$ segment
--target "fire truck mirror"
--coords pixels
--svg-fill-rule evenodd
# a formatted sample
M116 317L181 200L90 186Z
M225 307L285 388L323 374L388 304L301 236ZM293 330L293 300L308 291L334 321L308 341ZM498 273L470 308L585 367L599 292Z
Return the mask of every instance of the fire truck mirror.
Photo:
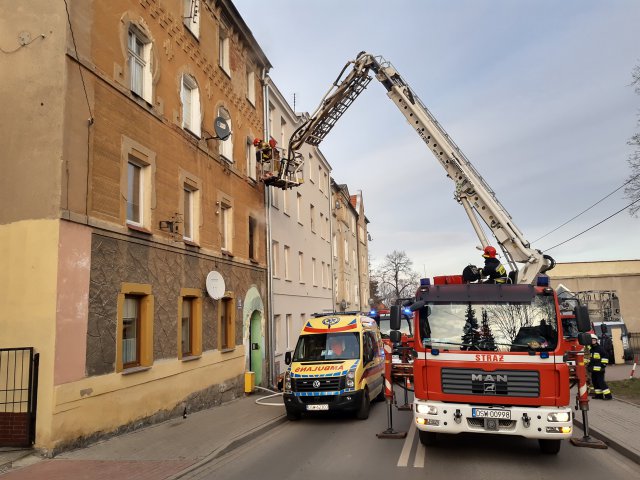
M579 305L574 310L574 314L576 318L576 322L579 332L588 332L591 328L589 316L588 307L584 305Z
M389 334L389 337L392 343L397 344L395 343L400 343L402 338L402 334L403 333L398 330L391 330Z
M392 305L390 308L390 330L400 330L401 326L402 312L402 307L398 305Z

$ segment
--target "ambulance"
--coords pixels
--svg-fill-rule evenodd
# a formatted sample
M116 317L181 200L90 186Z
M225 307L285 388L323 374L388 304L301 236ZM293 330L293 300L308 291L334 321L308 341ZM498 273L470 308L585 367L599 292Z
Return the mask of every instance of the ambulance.
M304 412L332 412L343 411L354 412L358 419L368 419L371 400L384 401L384 350L380 332L375 320L359 312L341 312L337 313L317 315L307 321L303 327L293 354L289 351L285 356L285 362L289 367L285 373L283 385L283 394L287 417L291 420L298 420Z

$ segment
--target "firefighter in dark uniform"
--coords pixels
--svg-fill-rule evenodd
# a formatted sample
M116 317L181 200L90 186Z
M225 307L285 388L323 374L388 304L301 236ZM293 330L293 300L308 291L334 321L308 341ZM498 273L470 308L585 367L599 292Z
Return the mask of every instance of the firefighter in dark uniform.
M486 246L484 249L483 256L485 259L485 264L481 271L481 276L489 278L483 282L486 283L507 283L508 278L507 273L505 268L496 257L496 249L491 246Z
M605 370L609 361L606 353L599 343L597 335L591 333L592 342L590 349L590 359L589 368L591 372L592 381L594 389L594 398L608 400L612 399L612 394L605 380Z

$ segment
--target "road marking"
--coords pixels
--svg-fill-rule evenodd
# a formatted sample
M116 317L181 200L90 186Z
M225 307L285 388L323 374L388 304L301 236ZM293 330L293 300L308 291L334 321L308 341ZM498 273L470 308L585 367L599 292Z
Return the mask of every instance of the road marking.
M425 449L425 447L422 443L418 441L416 451L416 453L413 466L419 468L424 468L426 447Z
M413 445L416 429L415 425L412 420L411 426L408 431L397 465L399 467L407 467L408 463L409 456Z

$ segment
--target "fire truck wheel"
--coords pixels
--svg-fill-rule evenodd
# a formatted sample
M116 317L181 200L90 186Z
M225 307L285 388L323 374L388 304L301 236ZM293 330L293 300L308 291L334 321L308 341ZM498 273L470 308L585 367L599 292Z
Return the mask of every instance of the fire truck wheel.
M369 417L370 409L370 399L368 389L365 388L364 392L363 392L361 404L356 412L356 418L360 420L365 420Z
M286 416L288 420L292 421L296 421L300 419L301 418L301 414L298 412L286 410Z
M561 439L555 439L553 440L549 439L539 439L539 444L541 452L548 454L556 454L560 451L561 445Z
M433 432L431 432L419 430L419 438L421 443L426 446L432 446L436 444L437 442L437 434Z

